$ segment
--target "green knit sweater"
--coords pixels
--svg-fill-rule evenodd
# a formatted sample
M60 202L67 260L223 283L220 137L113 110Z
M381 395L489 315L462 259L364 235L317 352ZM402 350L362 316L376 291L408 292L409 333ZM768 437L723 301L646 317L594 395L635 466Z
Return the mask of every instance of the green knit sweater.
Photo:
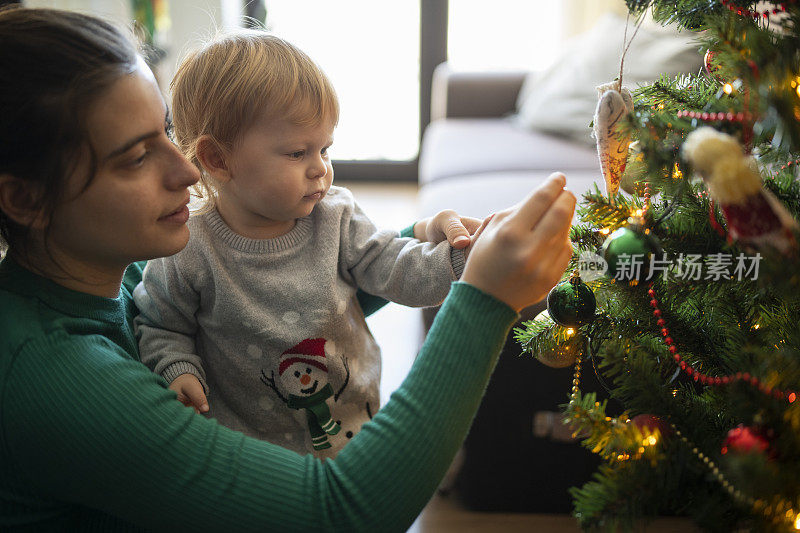
M129 266L118 299L108 299L71 291L26 270L7 258L0 265L0 530L115 531L143 529L209 531L405 531L431 496L466 434L507 333L517 315L505 305L465 283L455 283L406 381L390 400L334 460L321 461L233 432L181 405L163 380L140 363L132 330L133 306L130 293L141 276L141 264Z

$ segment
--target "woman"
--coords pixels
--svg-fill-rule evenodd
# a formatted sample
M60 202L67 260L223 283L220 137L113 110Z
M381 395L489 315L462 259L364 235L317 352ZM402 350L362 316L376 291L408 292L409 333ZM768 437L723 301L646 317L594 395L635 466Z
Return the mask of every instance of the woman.
M540 299L559 278L572 252L567 236L575 201L557 174L519 205L496 215L473 246L461 282L455 283L407 379L394 396L334 460L318 461L224 428L176 402L164 381L140 364L133 334L131 292L142 271L134 261L176 253L189 237L181 211L198 176L167 137L167 112L154 79L129 42L109 24L84 15L56 11L15 9L0 13L0 230L10 248L0 267L0 528L115 531L141 528L171 530L405 530L427 502L465 436L503 342L520 309Z

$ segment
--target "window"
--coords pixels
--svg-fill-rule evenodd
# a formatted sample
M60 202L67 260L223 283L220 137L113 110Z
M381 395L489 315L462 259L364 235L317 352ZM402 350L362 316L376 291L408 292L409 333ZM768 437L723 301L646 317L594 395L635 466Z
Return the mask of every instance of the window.
M406 161L414 160L418 154L420 94L420 3L416 1L378 2L371 0L349 0L345 2L331 2L327 0L267 0L267 28L297 45L319 64L330 78L339 95L341 110L340 119L331 153L336 160L383 160Z
M454 0L449 2L448 17L448 40L447 53L449 66L454 70L540 70L552 65L562 44L563 2L548 0L490 0Z
M340 97L341 117L331 152L335 161L336 174L339 179L374 179L415 180L417 175L417 160L420 136L429 119L431 74L437 64L448 59L455 70L508 69L545 69L555 58L562 39L566 0L398 0L394 2L369 0L263 0L266 7L268 28L296 44L310 55L329 75ZM243 0L170 0L168 5L171 24L165 46L166 55L156 72L164 88L172 77L177 60L201 41L213 36L215 28L229 29L241 25L244 8ZM130 0L28 0L28 4L90 11L126 22L130 17ZM581 0L590 4L597 0Z

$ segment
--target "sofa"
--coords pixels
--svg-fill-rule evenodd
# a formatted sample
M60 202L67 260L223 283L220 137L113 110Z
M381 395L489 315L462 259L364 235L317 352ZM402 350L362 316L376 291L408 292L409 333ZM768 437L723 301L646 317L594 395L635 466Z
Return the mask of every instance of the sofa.
M568 187L579 196L597 182L602 191L603 182L590 125L598 98L596 87L611 81L623 74L622 84L630 89L656 80L663 74L670 76L698 71L703 65L703 56L690 32L666 28L646 19L634 29L630 21L609 13L600 19L592 29L567 41L552 66L540 72L453 72L446 62L435 68L432 84L431 122L424 132L419 157L419 214L427 216L447 207L469 216L482 217L518 202L555 170L566 174ZM622 61L623 36L627 50Z
M445 62L435 69L432 85L431 122L423 134L419 159L419 216L429 216L443 209L454 209L460 214L481 218L519 202L555 170L565 173L568 187L578 197L595 186L604 189L599 160L589 126L597 100L596 86L612 80L619 71L619 49L626 21L609 15L588 32L569 43L558 61L546 72L455 72ZM564 429L559 407L567 401L572 381L572 368L550 369L525 354L510 334L464 446L458 465L451 469L445 488L453 490L466 508L477 511L568 513L572 509L568 488L587 482L598 466L598 458L585 449ZM702 55L689 36L655 26L643 26L626 58L623 84L632 89L665 73L672 75L695 71L702 66ZM607 396L589 362L583 363L582 389L597 392L600 400ZM522 320L531 319L546 308L544 300L522 311ZM431 325L436 309L422 310L426 328Z
M521 71L477 72L453 72L447 63L441 63L434 71L432 87L431 122L424 132L420 149L418 206L420 218L430 216L444 209L452 209L462 215L480 218L513 205L525 197L555 171L562 171L567 177L567 187L579 197L596 183L602 187L599 161L595 147L566 137L526 129L514 118L520 91L529 73ZM522 319L530 319L545 308L543 301L524 310ZM422 314L426 327L430 325L437 309L425 309Z
M452 72L446 62L435 68L432 85L431 124L425 130L420 148L418 205L422 216L428 216L444 209L453 209L461 214L481 218L517 203L554 171L563 171L567 177L568 188L579 195L590 188L600 176L599 160L595 149L587 143L578 143L571 139L526 129L511 118L515 111L519 92L527 76L527 72Z

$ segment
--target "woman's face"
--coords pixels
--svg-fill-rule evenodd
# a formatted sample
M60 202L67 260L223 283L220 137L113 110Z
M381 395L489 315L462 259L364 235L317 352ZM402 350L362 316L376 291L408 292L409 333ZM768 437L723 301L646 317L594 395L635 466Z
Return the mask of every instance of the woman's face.
M65 199L54 211L48 237L48 247L62 258L90 265L99 269L124 267L132 261L171 255L181 250L187 244L189 233L186 224L188 217L189 187L198 180L198 171L182 155L166 134L166 107L151 71L141 59L135 71L119 79L90 107L87 119L89 141L95 152L97 161L96 173L87 189L83 190L91 170L88 149L81 155L74 173L69 177Z

